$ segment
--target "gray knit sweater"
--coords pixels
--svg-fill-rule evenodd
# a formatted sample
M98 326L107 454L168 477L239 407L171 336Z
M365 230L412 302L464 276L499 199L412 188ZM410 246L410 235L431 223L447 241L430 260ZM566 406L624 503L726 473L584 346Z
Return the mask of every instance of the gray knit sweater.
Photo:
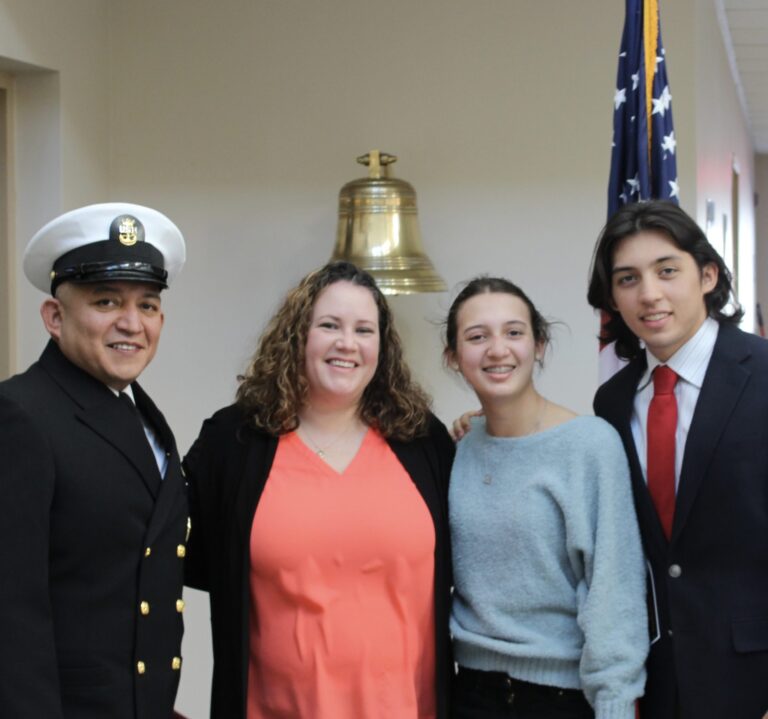
M470 668L504 672L517 679L545 685L582 689L599 719L633 719L635 699L642 694L645 680L644 662L648 651L648 629L645 596L645 568L631 493L627 461L619 437L609 424L596 417L580 417L528 437L498 438L487 435L484 419L474 420L472 431L459 443L451 478L449 498L455 586L451 622L457 663Z

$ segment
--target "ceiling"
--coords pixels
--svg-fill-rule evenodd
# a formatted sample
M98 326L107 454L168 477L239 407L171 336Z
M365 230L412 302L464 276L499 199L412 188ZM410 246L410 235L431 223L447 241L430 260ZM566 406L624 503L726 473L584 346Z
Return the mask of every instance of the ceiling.
M739 88L740 96L750 124L755 150L761 153L768 153L768 0L720 0L723 5L719 8L730 35L731 46L728 50Z

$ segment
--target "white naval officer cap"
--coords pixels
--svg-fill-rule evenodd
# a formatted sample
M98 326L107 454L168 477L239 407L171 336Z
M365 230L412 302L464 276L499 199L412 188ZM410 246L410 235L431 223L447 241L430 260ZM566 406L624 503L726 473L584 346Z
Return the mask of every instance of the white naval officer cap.
M185 243L180 230L168 217L153 209L135 204L114 202L91 205L70 211L49 222L32 237L24 253L23 266L25 274L33 285L44 292L54 293L58 285L65 281L84 283L115 280L149 282L166 289L181 269L186 259Z

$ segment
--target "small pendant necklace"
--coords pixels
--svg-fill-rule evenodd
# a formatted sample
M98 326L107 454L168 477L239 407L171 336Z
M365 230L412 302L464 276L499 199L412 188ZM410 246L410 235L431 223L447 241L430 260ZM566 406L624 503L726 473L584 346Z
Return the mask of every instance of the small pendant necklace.
M343 438L348 435L354 426L352 425L347 427L340 433L334 437L331 441L326 443L322 446L313 439L307 431L305 426L300 426L301 434L308 440L311 445L311 448L317 456L323 459L327 456L327 452Z

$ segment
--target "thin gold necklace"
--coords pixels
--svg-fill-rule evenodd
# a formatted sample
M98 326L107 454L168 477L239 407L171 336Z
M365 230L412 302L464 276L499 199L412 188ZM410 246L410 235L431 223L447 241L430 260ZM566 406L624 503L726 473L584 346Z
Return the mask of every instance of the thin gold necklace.
M339 434L330 441L322 446L317 442L312 437L308 432L305 426L300 425L299 429L304 436L309 440L313 450L318 457L323 458L327 457L327 452L353 429L355 425L348 426Z

